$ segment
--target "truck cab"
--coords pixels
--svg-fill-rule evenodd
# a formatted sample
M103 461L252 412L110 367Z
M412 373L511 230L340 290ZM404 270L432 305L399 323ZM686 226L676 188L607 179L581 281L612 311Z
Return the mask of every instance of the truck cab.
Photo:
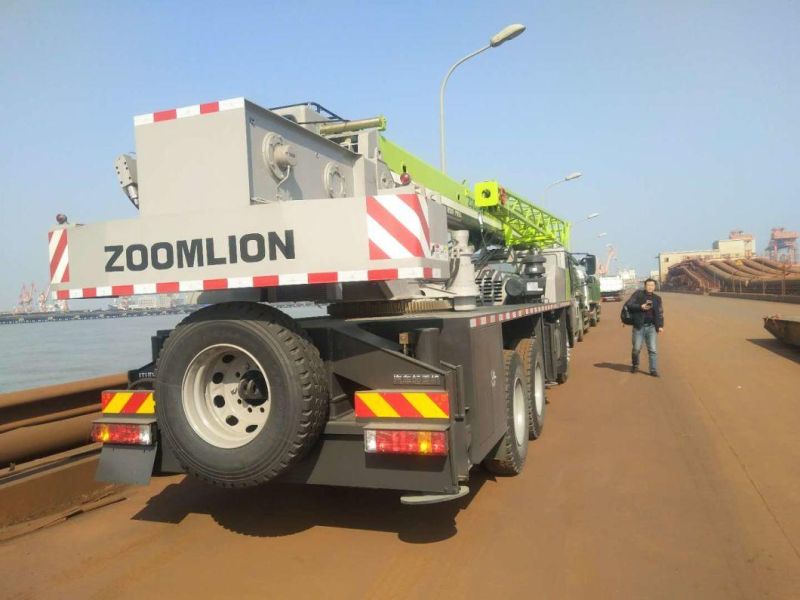
M600 305L601 299L598 279L595 275L596 267L596 256L589 254L578 254L572 253L570 257L570 269L572 277L572 294L576 303L576 323L575 328L577 340L581 341L590 328L595 326L599 323L600 315Z

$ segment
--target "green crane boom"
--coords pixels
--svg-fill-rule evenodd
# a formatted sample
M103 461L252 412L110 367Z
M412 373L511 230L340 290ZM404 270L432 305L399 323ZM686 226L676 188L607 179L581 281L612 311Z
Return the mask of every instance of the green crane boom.
M391 170L397 173L408 173L414 181L447 198L471 209L491 215L501 223L505 243L510 246L533 245L539 247L547 247L557 245L569 249L570 224L539 207L522 197L504 188L497 181L487 181L476 184L474 192L466 182L458 182L396 144L381 136L380 147L383 160Z

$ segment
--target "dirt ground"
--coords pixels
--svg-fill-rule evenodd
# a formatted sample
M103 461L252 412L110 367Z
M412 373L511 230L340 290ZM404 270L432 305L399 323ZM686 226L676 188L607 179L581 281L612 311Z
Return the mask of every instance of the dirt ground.
M56 526L0 544L0 598L128 598L152 596L175 598L476 598L517 596L549 598L799 598L800 586L800 353L783 348L762 328L761 316L775 313L800 314L800 307L742 300L665 294L666 330L659 338L661 379L628 372L630 330L618 321L619 304L609 304L601 322L574 351L570 382L550 390L543 438L533 443L522 476L495 479L476 468L469 495L461 501L421 507L400 506L397 493L334 488L278 486L240 492L216 489L178 476L157 478L149 487L130 489L127 500L74 518Z

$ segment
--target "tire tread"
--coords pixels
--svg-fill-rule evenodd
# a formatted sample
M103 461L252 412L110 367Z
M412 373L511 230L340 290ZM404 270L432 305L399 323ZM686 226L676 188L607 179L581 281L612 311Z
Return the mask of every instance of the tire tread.
M318 351L305 331L289 316L273 307L249 302L230 302L211 306L193 313L179 323L166 339L156 363L156 376L162 358L173 345L180 342L180 334L187 327L195 323L212 320L250 321L267 330L284 348L293 363L293 370L302 391L301 419L293 434L293 442L277 462L268 468L256 468L252 476L229 479L210 474L198 468L181 456L181 450L172 445L176 456L183 467L192 475L208 482L225 487L249 487L263 484L280 475L303 457L316 441L326 422L328 404L325 367Z
M484 460L483 465L491 473L499 475L516 475L521 472L525 461L525 456L520 456L515 447L515 438L513 430L513 399L514 371L519 363L523 363L522 359L515 350L503 350L504 372L505 394L508 429L498 444L493 456ZM530 398L528 394L528 404L530 404ZM523 374L523 382L525 378Z

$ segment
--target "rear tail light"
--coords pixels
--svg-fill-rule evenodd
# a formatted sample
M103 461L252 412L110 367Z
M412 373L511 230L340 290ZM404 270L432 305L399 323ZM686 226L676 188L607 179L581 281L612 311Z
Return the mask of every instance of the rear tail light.
M397 430L365 430L365 453L439 456L444 456L448 454L447 436L445 431L419 431Z
M151 424L94 423L92 427L91 436L92 441L97 442L113 444L140 445L152 445L154 442L153 429Z

